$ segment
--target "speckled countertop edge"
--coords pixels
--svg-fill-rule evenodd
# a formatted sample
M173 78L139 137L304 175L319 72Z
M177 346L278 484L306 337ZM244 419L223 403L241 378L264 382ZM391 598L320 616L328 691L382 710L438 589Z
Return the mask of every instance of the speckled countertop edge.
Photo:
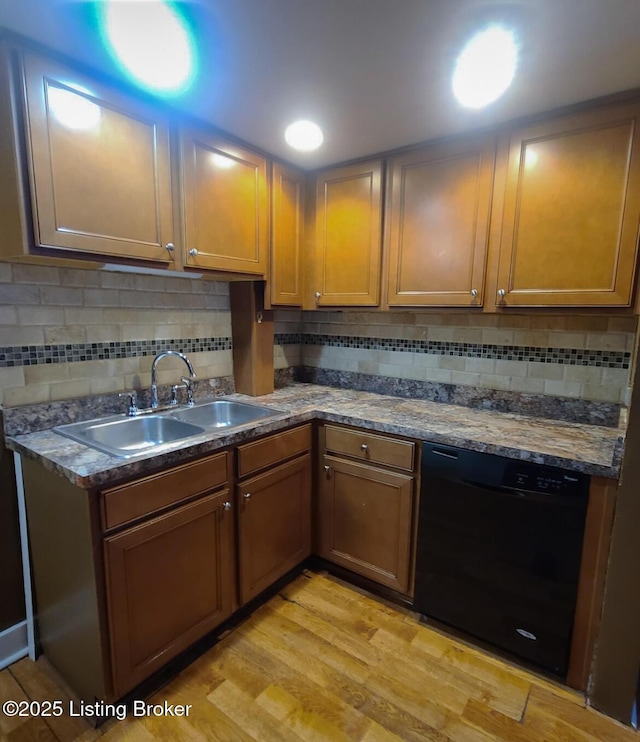
M227 446L234 445L314 419L351 425L382 433L387 433L550 465L608 478L618 477L624 438L623 430L469 408L420 400L411 400L372 393L301 384L295 384L261 397L252 397L236 394L226 397L283 410L281 414L225 432L210 431L177 444L170 450L129 459L119 459L73 441L48 430L7 438L7 446L29 458L37 460L47 469L63 476L81 488L104 487L132 477L139 476L204 455Z

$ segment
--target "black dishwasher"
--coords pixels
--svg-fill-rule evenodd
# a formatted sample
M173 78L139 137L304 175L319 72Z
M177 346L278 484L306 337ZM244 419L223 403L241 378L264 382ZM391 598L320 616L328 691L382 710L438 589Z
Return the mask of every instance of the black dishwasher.
M562 677L566 675L572 631L589 486L589 476L552 467L425 442L423 448L414 609Z

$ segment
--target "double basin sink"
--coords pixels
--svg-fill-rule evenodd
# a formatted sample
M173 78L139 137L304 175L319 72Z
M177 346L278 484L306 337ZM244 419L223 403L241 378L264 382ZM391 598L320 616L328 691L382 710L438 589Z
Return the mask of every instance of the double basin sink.
M283 411L256 405L230 400L221 399L208 403L155 413L145 413L135 417L116 416L55 427L55 432L103 452L117 457L126 458L153 452L160 452L176 443L209 431L222 431L281 414Z

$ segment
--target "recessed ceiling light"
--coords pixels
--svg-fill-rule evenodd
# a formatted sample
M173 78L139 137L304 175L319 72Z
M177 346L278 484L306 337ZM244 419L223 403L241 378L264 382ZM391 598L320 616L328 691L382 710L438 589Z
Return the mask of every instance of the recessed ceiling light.
M108 48L125 72L138 83L157 93L176 94L184 91L192 82L195 65L195 53L190 31L184 18L171 0L106 0L98 4L101 29Z
M307 120L300 120L289 125L285 131L285 140L291 147L300 151L312 151L318 149L323 142L323 134L319 126L312 122Z
M490 104L499 98L509 87L513 80L517 65L518 49L514 32L506 27L498 25L491 25L473 36L462 50L456 62L453 77L453 92L458 101L465 107L478 109Z

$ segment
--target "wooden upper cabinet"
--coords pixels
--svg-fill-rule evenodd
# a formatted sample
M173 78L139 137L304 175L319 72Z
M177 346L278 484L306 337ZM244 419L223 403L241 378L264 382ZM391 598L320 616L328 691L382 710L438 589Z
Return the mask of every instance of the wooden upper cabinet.
M304 173L274 162L272 172L272 202L271 223L272 227L270 277L270 300L272 305L300 306L303 300L302 281L302 254L304 235Z
M626 306L630 304L636 263L640 204L640 145L637 134L640 105L598 109L570 117L554 119L512 132L510 137L503 220L502 224L496 302L500 306Z
M495 154L495 137L485 137L423 148L393 158L391 162L390 183L388 246L389 259L387 300L390 306L482 306Z
M26 108L26 136L33 209L35 250L50 248L169 263L173 253L165 247L174 240L173 229L168 124L154 109L53 62L35 56L24 55L24 88Z
M318 306L375 306L379 304L380 293L381 239L381 196L382 162L378 160L330 170L317 175L315 279Z
M267 266L268 234L267 164L263 156L203 130L183 129L181 135L182 188L185 236L185 266L253 274L265 276Z

